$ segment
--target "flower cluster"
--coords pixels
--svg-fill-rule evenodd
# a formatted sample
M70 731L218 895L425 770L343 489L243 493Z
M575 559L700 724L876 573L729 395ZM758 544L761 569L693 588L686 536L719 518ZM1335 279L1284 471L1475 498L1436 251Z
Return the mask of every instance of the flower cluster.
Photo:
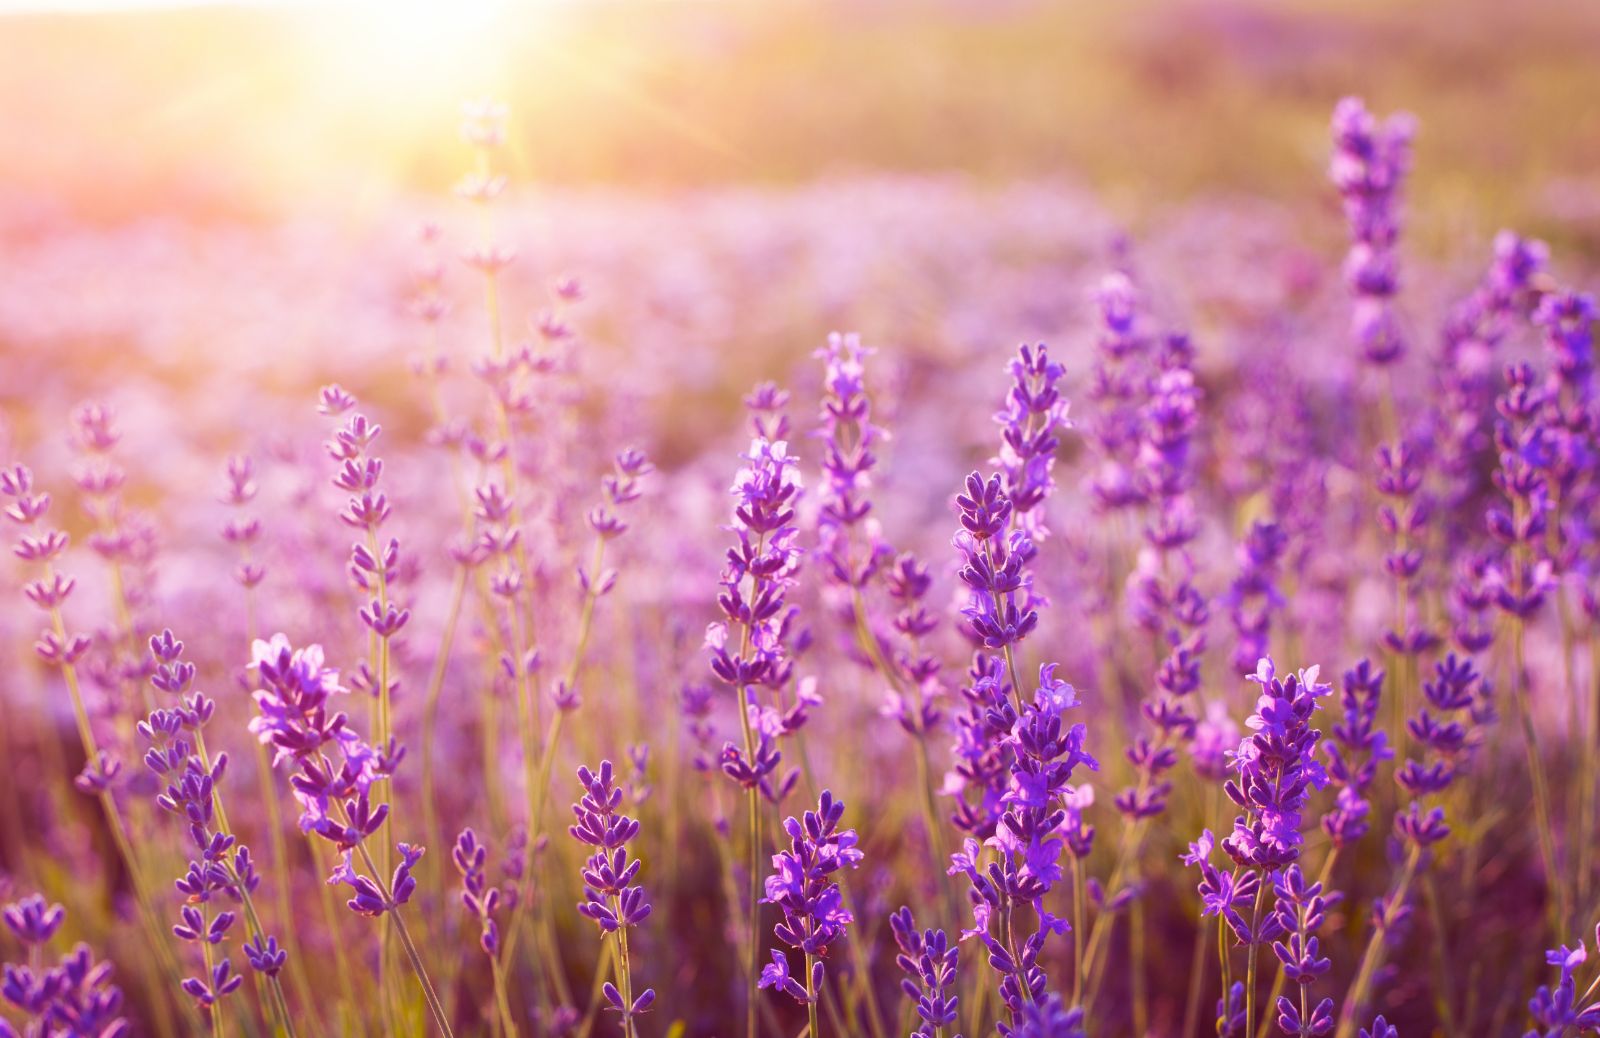
M1198 720L1188 701L1199 689L1210 603L1192 582L1194 566L1186 548L1199 532L1189 491L1194 478L1189 443L1197 421L1198 392L1191 369L1192 350L1185 336L1172 335L1163 340L1159 374L1152 379L1142 414L1137 476L1142 498L1155 512L1143 530L1146 546L1129 581L1137 622L1157 636L1166 653L1157 660L1153 693L1141 706L1141 712L1157 733L1156 740L1140 735L1126 751L1137 781L1117 796L1115 805L1130 819L1147 819L1163 812L1170 787L1161 777L1178 761L1172 744L1193 738Z
M1546 963L1559 969L1559 978L1555 986L1541 985L1528 1005L1536 1027L1525 1033L1524 1038L1562 1038L1568 1034L1600 1031L1600 1000L1593 999L1595 987L1592 983L1580 996L1574 974L1587 960L1588 954L1584 943L1581 939L1575 948L1562 947L1546 952ZM1600 946L1600 927L1595 937Z
M1037 542L1046 534L1042 511L1036 509L1055 489L1053 473L1060 444L1060 433L1072 426L1068 419L1069 405L1058 384L1066 373L1063 365L1050 359L1046 345L1022 345L1007 367L1012 380L1002 409L994 416L1002 431L1000 453L991 460L1003 478L1007 498L1017 514L1017 519Z
M1322 746L1327 759L1326 769L1330 782L1339 789L1333 807L1322 817L1322 827L1337 848L1358 842L1369 830L1370 790L1382 763L1395 757L1394 750L1389 744L1388 733L1377 726L1385 674L1384 670L1373 667L1369 660L1363 659L1343 674L1340 697L1343 717L1331 727L1331 739Z
M839 829L845 805L825 789L820 795L816 810L786 818L782 826L789 839L789 850L780 850L772 856L773 873L766 878L764 903L776 904L783 917L773 930L779 941L802 953L807 964L802 983L792 977L787 956L781 950L772 950L772 962L763 968L759 986L783 991L802 1004L814 1004L821 994L825 974L824 959L834 941L841 937L854 918L833 875L845 867L856 868L863 858L855 831Z
M1315 754L1322 733L1309 725L1320 698L1332 692L1332 686L1318 682L1319 668L1313 667L1279 679L1272 659L1263 657L1250 680L1261 686L1255 710L1245 723L1253 732L1242 740L1233 760L1236 775L1223 785L1227 796L1245 812L1235 819L1232 833L1221 842L1236 864L1248 869L1275 870L1296 861L1303 841L1302 814L1312 791L1326 786L1329 777Z
M1087 397L1097 411L1091 434L1101 456L1100 467L1091 480L1091 489L1099 505L1109 513L1141 504L1142 495L1136 476L1136 461L1140 440L1142 391L1145 387L1144 363L1151 339L1140 326L1137 294L1132 281L1121 272L1105 276L1095 293L1101 324L1096 342L1096 361Z
M869 517L872 506L867 496L877 459L872 449L885 433L871 421L871 404L864 383L864 359L871 351L862 346L857 335L832 333L818 355L825 361L824 390L820 433L822 442L821 465L823 473L818 518L819 558L829 579L844 588L859 589L871 582L889 555L888 547L871 534L860 557L856 556L855 532Z
M800 493L799 468L785 441L756 438L744 458L748 465L737 474L731 491L736 499L733 530L738 542L728 550L718 600L726 622L710 625L706 639L713 674L735 692L745 735L743 749L727 742L721 753L721 769L745 789L757 788L775 803L795 784L797 771L775 785L771 778L782 759L775 740L803 725L814 700L802 691L786 711L763 706L755 695L758 688L769 688L777 698L788 683L794 667L785 642L796 613L786 602L787 589L793 584L800 559L795 507Z
M1293 864L1273 875L1274 913L1275 929L1287 936L1287 940L1274 940L1272 949L1282 965L1283 976L1297 988L1299 998L1280 997L1277 1006L1279 1029L1292 1038L1310 1038L1332 1031L1334 1000L1325 996L1314 1008L1309 1008L1309 987L1331 970L1331 960L1321 955L1319 940L1315 935L1325 919L1328 907L1340 900L1337 894L1325 895L1321 882L1308 882L1298 864Z
M461 900L464 907L478 922L480 929L479 945L486 954L494 956L499 953L500 945L499 914L517 895L513 888L509 897L504 897L500 888L489 884L486 875L487 849L479 840L474 830L469 827L459 834L452 852L452 861L462 878Z
M625 1033L634 1034L634 1017L645 1012L656 999L653 988L633 996L627 932L648 918L652 910L642 886L634 883L643 863L630 855L628 844L639 834L639 822L619 812L624 793L616 783L611 761L602 761L597 771L582 766L576 775L585 793L573 807L576 823L568 828L573 839L596 850L581 869L586 898L578 907L579 913L595 922L603 936L614 936L619 950L619 978L621 989L607 982L603 990L610 1007L622 1014Z
M9 1038L54 1038L58 1036L84 1036L88 1038L121 1038L134 1032L125 1016L122 992L111 981L112 967L109 962L96 962L88 944L79 943L55 965L47 969L42 966L43 956L65 916L61 905L49 905L42 896L33 895L6 906L2 914L7 927L29 952L28 964L5 963L0 981L0 997L25 1019L20 1033L6 1020L0 1017L0 1034Z
M943 1038L944 1028L956 1022L961 1000L955 991L959 948L948 940L945 931L936 929L917 931L910 907L904 906L890 916L891 930L899 951L896 961L903 973L902 990L914 1005L920 1023L910 1038Z
M1332 125L1334 149L1328 175L1341 194L1351 242L1344 266L1345 281L1355 301L1352 331L1368 362L1379 367L1395 363L1405 351L1404 337L1391 302L1399 287L1397 244L1401 225L1400 192L1409 167L1411 142L1415 132L1415 121L1407 114L1394 115L1381 124L1356 97L1342 99L1334 110Z
M1440 796L1455 780L1479 733L1476 728L1492 717L1492 687L1474 667L1471 660L1451 653L1435 664L1434 677L1423 686L1426 705L1407 721L1407 732L1423 754L1423 759L1407 759L1395 772L1396 781L1413 799L1406 813L1396 816L1397 831L1407 840L1425 847L1442 839L1450 833L1440 806L1424 811L1422 800Z
M422 848L399 844L400 859L388 886L355 870L351 855L358 850L365 856L366 841L382 827L390 812L389 803L372 801L375 784L390 776L405 751L394 741L379 749L363 741L344 712L331 712L333 696L349 694L339 681L339 672L326 667L320 645L295 649L282 633L254 644L251 664L259 686L252 694L260 714L249 724L259 741L274 749L274 765L292 763L291 788L301 806L300 829L321 836L341 852L342 858L329 880L350 885L355 893L347 905L358 914L378 917L406 903L416 886L411 872L423 853Z
M207 1011L242 984L221 944L238 917L231 911L211 908L214 897L224 896L245 905L253 947L277 949L275 938L263 932L251 900L260 882L249 847L232 835L223 816L220 784L229 764L226 752L212 758L206 749L204 731L216 711L216 702L192 687L197 673L194 664L183 659L184 645L167 629L148 643L155 669L149 683L175 701L175 706L154 710L137 727L148 747L143 762L165 787L156 797L157 804L185 824L196 858L188 862L186 873L176 883L183 900L182 921L172 931L181 941L201 943L206 976L185 978L183 988ZM286 960L287 954L278 949L263 960L259 955L248 956L252 966L273 979Z
M1248 673L1268 651L1273 614L1287 603L1279 585L1279 568L1288 545L1287 531L1275 520L1258 520L1252 522L1237 550L1239 570L1220 602L1228 608L1236 635L1232 664L1239 672Z
M1022 1026L1024 1007L1043 998L1047 978L1038 961L1048 935L1068 932L1069 924L1046 909L1043 899L1063 877L1062 854L1069 840L1083 841L1081 818L1071 823L1068 805L1077 801L1077 791L1069 783L1077 767L1098 768L1097 762L1084 750L1085 728L1082 724L1065 725L1064 712L1078 704L1074 688L1054 677L1054 664L1042 665L1034 697L1014 723L1004 741L1010 763L998 821L986 843L1000 852L999 861L982 866L978 841L968 838L961 852L952 856L950 874L966 876L975 924L962 937L979 937L989 951L989 962L1000 976L1000 996L1010 1015L1011 1027L1001 1026L1005 1035ZM1036 929L1018 944L1017 912L1029 908L1037 921Z

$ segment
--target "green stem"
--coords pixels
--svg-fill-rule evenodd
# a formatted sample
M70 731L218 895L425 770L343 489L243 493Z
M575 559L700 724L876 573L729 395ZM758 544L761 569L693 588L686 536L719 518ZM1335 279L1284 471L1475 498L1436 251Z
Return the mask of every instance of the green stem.
M1518 617L1513 619L1513 701L1515 705L1533 786L1539 842L1545 873L1551 896L1550 906L1555 930L1559 932L1566 918L1564 886L1557 864L1552 827L1551 801L1532 714L1531 695L1525 669L1525 623Z
M385 915L394 917L395 930L399 937L437 1025L446 1038L453 1038L453 1031L399 909L394 903L386 880L378 871L364 841L355 844L368 870L373 873L372 878L389 910Z
M813 983L813 969L814 957L808 953L805 957L805 984L807 996L808 1026L808 1038L820 1038L817 1006L818 1000L818 994Z
M1260 906L1267 882L1262 878L1257 887L1253 905L1250 925L1252 938L1247 953L1247 972L1245 986L1245 1024L1244 1033L1248 1036L1252 1031L1255 1019L1255 1001L1258 954L1261 942L1257 937Z
M1370 936L1355 978L1345 998L1335 1038L1349 1038L1354 1032L1357 1015L1364 1010L1371 982L1382 961L1384 949L1384 926L1375 926ZM1421 846L1414 843L1387 904L1391 912L1403 903L1421 856Z

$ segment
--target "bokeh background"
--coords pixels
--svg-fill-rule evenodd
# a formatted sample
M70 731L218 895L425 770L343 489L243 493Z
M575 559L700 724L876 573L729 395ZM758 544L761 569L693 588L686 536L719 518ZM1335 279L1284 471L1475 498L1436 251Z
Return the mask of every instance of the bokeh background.
M1469 279L1499 226L1542 237L1576 270L1600 257L1600 5L1574 0L1511 6L1491 0L1151 0L1139 3L690 1L100 6L17 4L0 25L0 353L14 373L0 385L14 427L44 408L114 391L138 372L166 385L245 377L286 383L296 355L319 358L313 381L368 371L367 392L385 392L370 360L416 347L402 312L418 219L439 219L452 249L470 235L470 212L448 192L471 158L455 129L463 98L497 96L511 107L509 219L526 287L561 271L582 275L599 299L586 330L594 348L659 359L688 420L731 421L735 398L758 374L782 378L831 327L853 326L913 357L1069 335L1110 252L1131 242L1184 268L1160 284L1173 320L1204 329L1216 291L1251 296L1332 286L1342 227L1324 175L1327 115L1338 96L1360 92L1379 111L1406 107L1423 123L1410 202L1408 254ZM188 392L185 409L202 424L206 394ZM1207 245L1238 260L1193 262Z

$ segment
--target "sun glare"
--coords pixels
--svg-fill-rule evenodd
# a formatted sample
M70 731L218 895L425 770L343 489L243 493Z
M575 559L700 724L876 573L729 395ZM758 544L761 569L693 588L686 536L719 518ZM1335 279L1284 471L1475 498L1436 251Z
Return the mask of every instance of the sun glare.
M426 102L493 91L499 84L504 69L501 44L512 10L508 0L411 0L404 2L346 4L320 9L306 24L315 41L319 69L332 84L361 95L376 94L390 103L398 101ZM528 4L517 6L525 15Z

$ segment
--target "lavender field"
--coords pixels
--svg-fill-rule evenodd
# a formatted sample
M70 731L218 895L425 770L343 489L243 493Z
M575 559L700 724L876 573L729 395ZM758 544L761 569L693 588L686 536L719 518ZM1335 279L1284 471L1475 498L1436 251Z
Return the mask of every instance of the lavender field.
M376 21L359 6L1 14L0 84L40 96L0 111L12 148L0 160L0 613L0 1037L513 1035L648 1038L1402 1038L1600 1034L1600 719L1600 419L1595 290L1600 264L1598 17L1577 2L1513 20L1495 5L1179 2L1140 12L1031 3L809 6L628 2L398 6Z

